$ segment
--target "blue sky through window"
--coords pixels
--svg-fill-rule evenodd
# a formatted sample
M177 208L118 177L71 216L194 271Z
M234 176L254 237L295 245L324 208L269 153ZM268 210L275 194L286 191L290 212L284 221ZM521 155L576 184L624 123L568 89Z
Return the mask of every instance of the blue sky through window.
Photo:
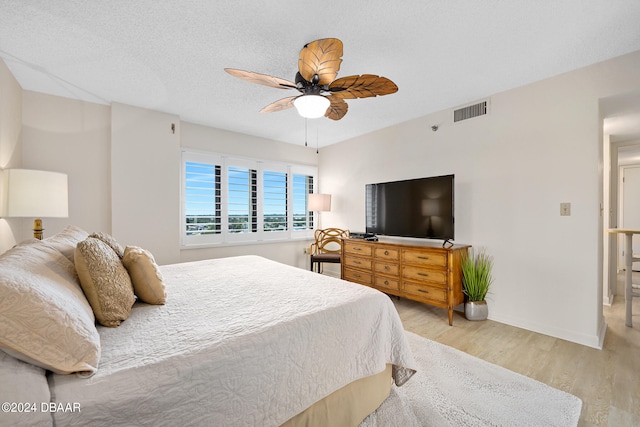
M265 231L301 230L313 228L313 213L307 211L308 192L313 192L314 182L313 176L301 174L265 170L259 173L256 169L232 166L224 168L219 164L191 161L185 161L185 173L184 182L186 230L188 234L215 233L227 232L221 229L223 209L227 214L228 232L236 233L257 232L256 226L261 223L260 228ZM257 216L259 207L263 215L260 220ZM289 224L290 214L293 218L293 222ZM226 189L221 188L224 181Z

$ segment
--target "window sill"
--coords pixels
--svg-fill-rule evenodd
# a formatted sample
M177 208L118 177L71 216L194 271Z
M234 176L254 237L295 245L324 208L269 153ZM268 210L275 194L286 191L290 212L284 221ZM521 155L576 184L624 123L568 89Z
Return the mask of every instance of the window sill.
M290 243L308 241L314 241L312 233L311 235L296 237L262 240L241 241L233 242L223 242L213 243L193 244L188 245L180 244L180 250L186 250L229 247L273 244L280 244L290 242Z

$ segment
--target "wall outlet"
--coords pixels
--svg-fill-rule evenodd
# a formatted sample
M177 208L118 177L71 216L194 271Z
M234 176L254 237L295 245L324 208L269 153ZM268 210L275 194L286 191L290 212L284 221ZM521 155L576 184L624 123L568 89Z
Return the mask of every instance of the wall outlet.
M571 203L567 202L564 202L560 203L560 215L563 216L570 216L571 214Z

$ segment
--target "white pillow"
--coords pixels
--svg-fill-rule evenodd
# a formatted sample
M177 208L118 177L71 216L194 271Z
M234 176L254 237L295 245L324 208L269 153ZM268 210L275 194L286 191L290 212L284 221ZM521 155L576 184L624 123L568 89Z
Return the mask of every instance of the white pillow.
M50 237L43 240L42 242L46 243L58 250L64 255L73 263L74 261L74 253L77 243L86 239L89 233L78 227L73 225L69 225L62 231Z
M46 244L30 243L16 246L0 256L0 348L15 358L28 362L57 373L66 374L75 372L94 373L97 369L100 356L100 338L95 325L95 318L89 304L80 288L74 266L62 253Z

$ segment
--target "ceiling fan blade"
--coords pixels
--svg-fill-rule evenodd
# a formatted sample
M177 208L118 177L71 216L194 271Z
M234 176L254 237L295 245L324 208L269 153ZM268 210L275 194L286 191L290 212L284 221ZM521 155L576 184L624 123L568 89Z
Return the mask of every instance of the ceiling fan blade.
M267 113L280 111L294 107L294 100L300 96L293 96L291 97L283 98L268 105L259 111L262 113Z
M299 71L303 78L309 82L321 85L327 85L334 81L339 71L343 53L343 44L339 39L333 38L327 38L314 41L305 45L300 52L299 61ZM314 75L318 75L320 81L313 82Z
M339 120L346 115L348 109L348 105L342 98L333 96L326 96L330 101L330 105L325 113L325 117L329 118L333 120Z
M391 94L398 91L397 85L387 78L369 74L357 75L344 77L336 80L329 85L329 89L332 93L332 96L347 99L362 98L380 96Z
M297 89L296 84L287 80L263 74L241 70L228 68L223 69L231 75L249 82L281 89L291 89L289 88Z

